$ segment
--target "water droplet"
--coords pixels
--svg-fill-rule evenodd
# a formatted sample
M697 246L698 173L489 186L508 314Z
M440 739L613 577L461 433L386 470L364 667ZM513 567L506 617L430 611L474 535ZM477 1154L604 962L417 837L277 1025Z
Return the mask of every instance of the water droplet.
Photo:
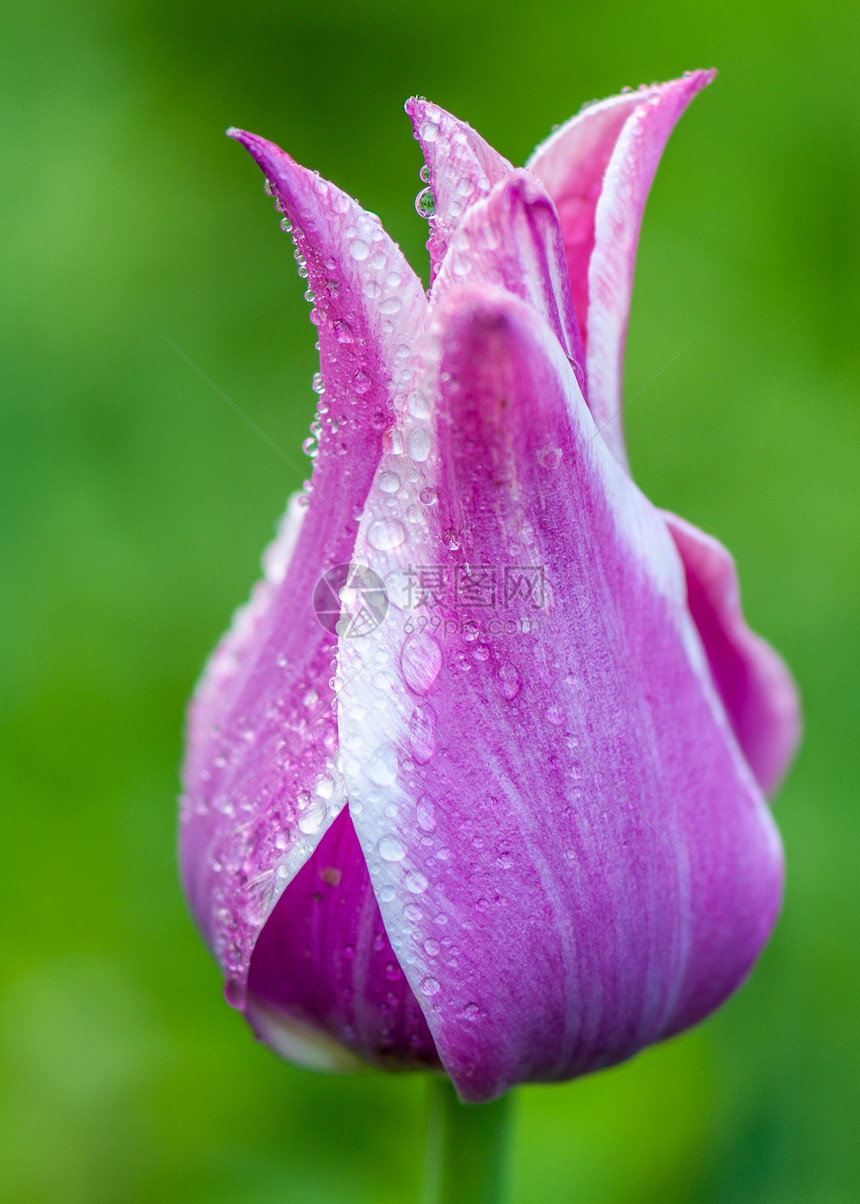
M419 172L419 176L423 183L428 183L430 179L430 169L427 164L423 164Z
M420 990L422 994L428 997L434 997L441 989L438 980L428 976L423 979L420 984Z
M413 872L407 879L407 889L414 894L422 894L427 890L428 884L427 878L421 872Z
M390 744L384 744L377 748L371 759L369 769L369 775L374 784L381 786L391 785L396 779L398 770L398 761L396 749Z
M293 228L290 220L287 216L283 216L280 221L280 225L283 231L289 234Z
M402 861L406 855L406 848L400 839L391 835L385 835L378 841L377 848L381 858L388 863L394 863Z
M551 471L556 470L560 463L562 456L562 450L559 448L541 450L537 455L538 463L544 468Z
M426 764L432 759L436 752L436 714L430 706L415 708L410 720L409 733L411 750L416 761L420 764Z
M393 296L384 299L378 305L379 312L386 315L392 315L397 313L402 309L402 304L399 298Z
M298 823L299 830L306 835L312 835L319 831L326 816L327 810L326 806L324 802L317 802L309 805L299 818Z
M323 799L329 799L333 794L335 783L332 777L325 775L317 782L315 789L316 795Z
M507 701L511 701L518 695L522 685L522 680L515 666L509 662L505 662L498 668L498 683L500 692Z
M423 426L415 429L410 433L408 442L409 452L412 459L417 462L422 462L426 461L430 453L432 444L429 432Z
M400 456L403 451L403 439L402 432L396 427L390 427L383 434L383 449L393 455Z
M240 1007L242 1002L242 991L241 986L238 980L231 978L225 983L224 994L226 1001L233 1007Z
M427 118L421 125L419 129L419 136L420 140L426 143L431 143L435 141L439 132L439 124L431 119Z
M436 208L434 196L431 187L426 187L417 194L415 201L415 208L419 215L428 219L435 216Z
M510 869L513 863L513 859L509 851L504 851L498 855L497 862L498 866L503 869Z
M400 486L400 478L396 473L389 471L384 471L379 478L379 487L381 491L387 494L393 494L397 492Z
M448 528L443 532L442 539L444 546L450 550L454 551L460 549L460 537L457 531L453 528Z
M478 637L480 633L480 627L475 621L467 621L464 625L462 631L462 638L468 642L474 642Z
M401 671L408 687L419 695L426 695L437 680L442 664L442 650L437 640L426 632L408 636L401 651L400 660Z
M344 320L338 320L334 322L334 328L336 335L337 341L342 344L348 344L352 343L354 338L352 330L349 324Z
M389 903L393 901L396 893L394 887L390 885L386 885L380 888L378 893L380 901L384 903Z
M438 495L436 489L431 486L427 486L420 491L419 498L422 504L426 506L432 506L438 501Z
M361 369L358 369L353 376L353 388L356 393L360 395L366 394L370 388L371 384L371 378L369 374Z
M352 258L357 261L362 261L366 259L370 252L370 247L368 243L362 239L358 238L351 243L349 249L349 253Z
M428 938L424 943L424 949L427 954L432 957L438 956L440 950L440 946L438 941L432 938Z
M406 530L404 526L397 518L384 518L373 521L368 530L368 540L372 547L379 551L387 551L398 547L406 540Z

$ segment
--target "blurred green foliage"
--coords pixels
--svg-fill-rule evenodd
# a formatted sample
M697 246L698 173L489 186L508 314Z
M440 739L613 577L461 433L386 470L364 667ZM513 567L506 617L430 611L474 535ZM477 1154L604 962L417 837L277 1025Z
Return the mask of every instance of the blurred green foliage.
M173 853L183 705L204 658L257 574L259 554L297 476L165 342L169 337L294 457L313 414L314 338L291 254L251 160L222 134L232 122L270 136L373 208L423 272L425 225L412 209L420 161L401 104L421 92L465 117L515 163L585 99L714 63L722 74L684 118L670 144L645 218L627 364L628 396L696 336L625 414L636 477L653 498L714 532L737 553L749 619L787 655L804 692L807 729L801 757L777 804L790 864L785 915L751 983L701 1029L587 1081L519 1092L514 1200L837 1204L860 1199L856 1130L860 1111L858 836L860 406L860 101L857 88L860 11L850 0L608 4L439 1L435 3L153 0L35 0L3 7L0 371L3 543L2 560L3 950L0 1007L0 1197L17 1202L403 1202L417 1199L422 1157L423 1082L411 1078L321 1078L277 1062L220 998L220 978L184 911Z

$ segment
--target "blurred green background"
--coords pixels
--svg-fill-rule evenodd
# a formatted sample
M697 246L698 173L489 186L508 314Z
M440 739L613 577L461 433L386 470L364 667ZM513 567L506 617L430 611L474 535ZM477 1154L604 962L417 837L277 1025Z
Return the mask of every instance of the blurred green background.
M421 92L465 117L515 163L584 100L705 65L722 71L672 136L645 218L627 360L628 396L696 336L625 414L635 473L649 495L718 535L738 556L749 619L788 656L806 700L805 746L776 806L790 865L784 918L751 983L706 1025L613 1071L559 1087L520 1090L514 1162L515 1202L644 1200L839 1204L860 1199L860 909L857 902L860 555L860 342L860 9L849 0L819 4L651 0L646 4L401 3L136 0L107 4L38 0L4 6L1 17L0 372L2 484L3 848L0 884L4 937L0 1007L0 1195L4 1201L392 1202L418 1199L425 1084L412 1078L320 1078L276 1061L220 998L220 977L186 915L172 858L183 706L203 660L257 574L259 555L298 476L165 342L169 337L294 458L313 414L314 336L290 251L252 161L222 133L233 122L273 138L373 209L423 272L425 225L413 210L420 159L401 104Z

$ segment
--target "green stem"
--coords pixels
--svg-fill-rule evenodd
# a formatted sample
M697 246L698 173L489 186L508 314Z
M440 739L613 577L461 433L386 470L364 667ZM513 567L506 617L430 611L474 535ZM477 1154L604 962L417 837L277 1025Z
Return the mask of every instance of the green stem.
M507 1167L506 1150L511 1118L510 1095L487 1104L465 1105L460 1103L448 1077L434 1076L430 1080L428 1133L423 1204L502 1204L506 1197Z

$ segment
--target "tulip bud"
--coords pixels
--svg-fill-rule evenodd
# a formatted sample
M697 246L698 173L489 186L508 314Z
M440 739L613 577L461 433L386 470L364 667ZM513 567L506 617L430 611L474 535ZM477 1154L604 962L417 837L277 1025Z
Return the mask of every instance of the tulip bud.
M406 105L425 156L432 285L429 296L376 217L259 136L231 130L259 163L294 240L319 335L320 369L311 494L291 503L258 585L213 656L191 704L182 814L182 867L190 905L225 974L227 995L263 1039L289 1059L324 1070L360 1065L445 1071L465 1101L489 1101L518 1082L562 1080L614 1063L703 1019L747 977L780 909L783 850L764 798L782 776L798 739L798 698L784 664L743 622L733 561L717 541L653 506L630 480L620 418L622 357L641 216L661 151L682 110L713 74L702 71L592 105L559 129L517 170L463 123L422 99Z

